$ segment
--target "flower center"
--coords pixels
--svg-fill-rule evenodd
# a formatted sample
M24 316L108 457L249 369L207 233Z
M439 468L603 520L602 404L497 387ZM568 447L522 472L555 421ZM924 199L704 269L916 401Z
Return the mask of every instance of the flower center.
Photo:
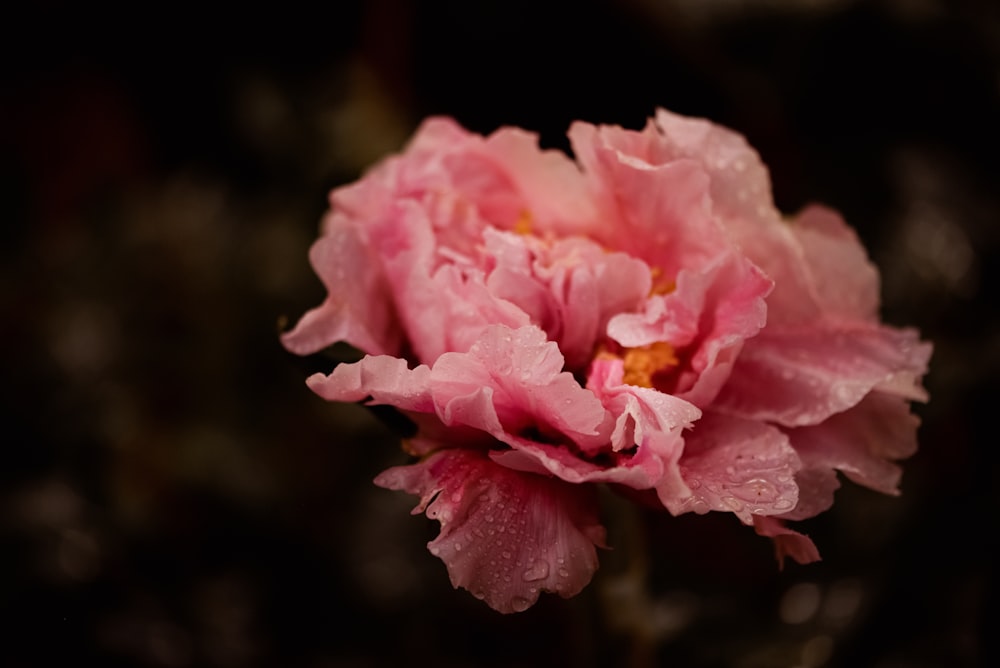
M646 346L625 349L623 358L624 368L623 382L626 384L650 388L654 387L653 378L656 374L669 369L678 364L678 360L671 345L665 342L657 342Z

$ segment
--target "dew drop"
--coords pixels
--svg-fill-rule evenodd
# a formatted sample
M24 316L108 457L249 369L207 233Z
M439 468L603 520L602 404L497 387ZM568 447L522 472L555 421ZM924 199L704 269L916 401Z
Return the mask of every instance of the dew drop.
M740 501L734 497L730 496L726 496L721 499L724 504L728 507L734 511L739 511L744 508L744 504Z
M512 608L517 612L522 612L526 610L530 607L531 603L528 599L520 596L514 596L511 601Z
M547 562L543 560L540 560L533 563L523 574L523 579L528 582L538 581L548 576L549 570L549 566Z
M558 570L558 575L563 578L568 578L569 576L569 571L564 567L560 567Z
M511 557L512 556L510 552L505 550L505 551L502 552L502 557L505 559L510 559Z
M456 542L454 547L457 552L460 552L462 549L462 544L458 542Z

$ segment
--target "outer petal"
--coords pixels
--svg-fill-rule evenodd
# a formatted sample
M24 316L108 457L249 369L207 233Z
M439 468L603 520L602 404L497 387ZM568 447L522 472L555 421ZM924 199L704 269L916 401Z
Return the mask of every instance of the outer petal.
M910 413L908 402L904 399L879 392L873 392L856 406L845 412L831 417L819 425L789 430L789 438L808 468L839 469L855 482L886 494L897 495L901 469L893 461L911 456L917 449L916 435L919 419Z
M342 401L353 402L368 399L370 404L385 404L394 406L402 410L426 413L433 413L434 407L429 385L430 369L423 365L411 370L407 368L406 360L388 356L367 356L358 362L338 365L330 375L316 374L307 379L307 384L316 394L329 401Z
M282 335L282 342L289 351L298 354L311 354L338 341L345 341L370 354L395 354L399 351L402 332L396 320L388 285L372 252L362 242L349 220L342 215L329 214L325 223L327 233L315 242L310 251L310 262L328 290L328 296L322 305L306 313L293 330Z
M859 325L839 328L781 329L769 327L745 344L728 381L714 404L720 411L753 419L771 421L788 426L803 426L816 424L855 405L873 389L878 389L910 399L925 400L927 395L917 382L926 371L931 349L929 344L919 342L917 333L912 330L899 330L882 326Z
M760 535L770 537L774 540L775 550L779 565L783 567L785 558L790 557L800 564L812 563L820 560L819 552L814 543L807 536L786 527L782 520L772 517L759 516L754 518L755 531Z
M418 495L422 498L414 513L426 510L427 516L440 522L442 532L427 546L431 553L445 561L453 586L465 588L501 613L522 612L535 603L541 591L555 592L568 599L588 584L598 565L595 546L604 544L605 533L598 521L594 490L508 469L471 450L453 449L436 453L416 465L388 469L375 479L377 485Z
M662 270L664 277L674 277L682 268L699 266L729 247L729 239L713 217L708 175L696 161L684 159L671 162L651 162L645 150L650 127L642 135L607 126L597 128L583 123L574 123L569 132L574 151L583 166L600 205L602 218L607 222L591 231L591 236L609 247L627 252Z
M793 476L800 467L800 461L785 435L775 428L758 422L709 413L702 417L687 436L684 453L680 463L680 470L691 494L684 498L660 498L673 514L693 511L701 514L711 510L733 512L746 524L752 524L755 516L781 514L794 508L798 500L798 489Z

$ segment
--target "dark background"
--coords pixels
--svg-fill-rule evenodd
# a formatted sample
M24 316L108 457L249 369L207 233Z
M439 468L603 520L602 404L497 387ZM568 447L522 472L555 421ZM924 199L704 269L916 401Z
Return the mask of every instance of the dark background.
M4 462L0 470L0 666L201 666L578 665L771 666L980 666L997 659L990 612L996 614L996 405L1000 392L1000 316L996 295L1000 241L1000 7L987 1L701 0L554 3L373 1L223 10L203 3L160 3L129 9L46 2L6 13L0 50L0 283ZM423 548L437 525L408 513L415 499L373 487L372 476L403 460L392 430L361 407L326 404L308 393L302 380L313 370L329 370L337 354L298 360L277 345L279 327L324 297L305 260L329 191L403 143L423 116L447 113L479 133L507 123L539 131L544 145L568 148L563 133L574 118L639 128L656 106L709 118L743 132L770 166L778 207L789 213L814 200L835 206L855 226L883 273L884 317L891 324L918 326L935 344L918 454L906 464L902 497L890 499L845 483L831 512L802 526L820 546L823 563L777 570L769 543L727 516L669 518L606 499L612 545L592 586L570 602L547 595L527 614L502 617L449 584L444 566Z

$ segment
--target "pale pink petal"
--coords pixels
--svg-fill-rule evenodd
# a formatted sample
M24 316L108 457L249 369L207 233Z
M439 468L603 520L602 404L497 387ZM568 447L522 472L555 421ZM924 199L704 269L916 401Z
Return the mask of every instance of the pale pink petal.
M774 543L776 556L781 567L783 567L785 558L790 557L800 564L806 564L816 562L821 560L818 550L812 540L807 536L786 527L781 519L768 516L755 516L754 521L755 530L760 535L772 538Z
M446 353L437 360L431 373L431 381L436 404L447 425L453 420L488 431L498 439L531 428L555 437L561 435L581 444L592 443L605 419L605 411L600 401L589 391L581 387L570 373L562 371L564 360L556 344L546 340L545 333L533 325L516 329L495 325L487 328L467 353ZM454 401L475 403L475 411L463 410L462 419L454 418Z
M327 233L315 242L310 250L310 262L328 291L328 296L322 305L306 313L292 330L282 335L282 343L291 352L302 355L314 353L338 341L344 341L370 354L395 354L399 351L402 333L396 320L388 285L377 260L369 248L362 243L349 220L337 214L329 214L326 219Z
M686 435L684 452L680 462L681 474L691 494L682 498L669 497L660 499L674 515L686 512L705 513L711 511L734 512L745 524L752 524L755 516L781 514L794 508L798 500L798 489L793 476L800 467L800 460L785 435L775 428L758 422L710 413L703 416Z
M811 290L820 309L827 318L877 322L880 290L878 270L870 261L856 234L843 220L837 212L821 206L810 206L800 213L790 225L803 253L803 258L810 281Z
M518 472L494 463L477 450L453 449L436 453L417 464L389 469L374 480L381 487L402 490L422 497L414 513L425 511L428 517L440 521L440 535L428 544L428 549L445 563L454 587L463 587L501 613L523 612L536 602L541 591L555 592L568 599L588 584L598 566L595 545L603 546L605 533L597 518L596 496L592 488L571 485L545 477Z
M788 426L803 426L816 424L855 405L873 389L878 389L911 399L924 400L927 395L917 382L926 371L931 349L929 344L921 343L916 332L875 325L858 324L854 326L792 329L767 328L756 337L746 342L727 383L713 404L721 411L749 418L774 422Z
M369 224L373 239L372 243L379 253L387 279L392 288L395 304L408 339L419 360L431 363L446 351L466 351L489 324L497 323L516 327L528 323L528 316L515 306L490 294L486 287L483 272L475 267L452 263L441 264L436 254L435 236L425 210L414 202L401 202L387 212L385 217Z
M371 404L382 404L395 406L401 410L428 413L434 413L434 405L430 390L430 369L423 365L409 369L405 360L388 356L367 356L358 362L338 365L330 375L315 374L307 379L307 384L316 394L329 401L355 402L365 400Z
M808 467L821 467L840 470L855 482L886 494L897 495L901 469L893 462L911 456L917 449L916 434L920 419L910 413L908 402L904 399L879 392L872 392L857 405L845 412L831 417L818 425L789 430L789 438Z
M516 305L530 316L532 322L545 330L549 339L557 342L569 368L578 369L586 365L610 318L616 313L637 308L648 293L651 285L650 270L645 263L622 253L610 253L591 241L578 237L563 239L551 243L532 237L488 229L484 234L485 251L494 264L486 281L491 293L498 298Z
M659 108L655 116L655 133L649 126L643 134L651 144L646 151L649 160L657 164L674 160L689 159L697 161L709 176L713 211L726 221L745 221L758 228L767 226L778 221L779 217L773 203L769 174L759 155L740 134L704 119L681 116Z
M658 268L669 280L685 267L698 267L728 248L731 242L713 216L707 174L697 162L687 159L664 163L650 163L642 153L644 139L617 128L606 126L597 127L575 122L569 132L574 151L583 167L601 209L601 215L607 222L591 231L589 235L611 248L627 252Z
M676 289L667 295L650 297L645 313L624 313L612 318L608 325L608 336L624 346L635 347L662 341L668 342L680 353L681 365L670 375L658 380L657 387L700 406L709 405L727 380L732 365L743 345L743 341L756 335L764 325L767 311L764 299L771 289L772 282L742 256L726 251L700 270L686 269L678 273Z
M535 231L542 233L554 233L562 236L583 233L597 222L597 211L586 182L578 166L561 151L539 149L537 135L517 128L502 128L486 139L485 147L491 157L499 164L514 183L523 200L524 211L529 215Z

